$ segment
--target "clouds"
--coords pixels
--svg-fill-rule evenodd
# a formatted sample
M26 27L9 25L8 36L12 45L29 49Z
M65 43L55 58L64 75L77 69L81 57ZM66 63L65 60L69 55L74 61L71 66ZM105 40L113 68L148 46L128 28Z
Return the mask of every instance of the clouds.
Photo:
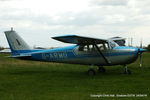
M144 35L145 39L149 32L148 28L150 27L150 6L149 8L150 0L43 0L11 0L3 1L5 0L0 0L0 40L5 41L4 43L0 43L2 46L7 44L3 35L3 31L8 30L12 26L25 38L29 41L31 46L35 44L41 46L52 46L57 44L59 47L59 43L51 43L53 40L50 39L51 36L59 35L72 34L104 38L108 38L112 36L116 36L129 37L134 36L128 33L135 33L134 37L138 36L142 31L146 33ZM34 36L37 40L46 41L44 42L33 41ZM33 38L29 38L29 36L32 37ZM145 45L147 44L149 43L145 43Z
M94 5L101 6L126 6L128 2L128 0L92 0L92 2Z

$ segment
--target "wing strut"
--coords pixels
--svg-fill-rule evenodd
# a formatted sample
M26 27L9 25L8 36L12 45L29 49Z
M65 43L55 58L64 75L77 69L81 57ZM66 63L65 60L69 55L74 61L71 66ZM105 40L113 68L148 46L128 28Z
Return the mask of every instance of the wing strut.
M98 47L97 44L94 44L96 48L100 54L104 59L107 64L110 64L111 63L104 55Z

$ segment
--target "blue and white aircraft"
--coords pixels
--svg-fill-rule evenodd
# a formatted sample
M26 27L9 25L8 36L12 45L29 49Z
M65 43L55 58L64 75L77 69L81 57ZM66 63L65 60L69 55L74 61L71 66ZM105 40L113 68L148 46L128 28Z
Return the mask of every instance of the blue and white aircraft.
M134 62L138 57L140 54L140 59L143 51L144 52L147 50L140 48L130 47L124 46L125 39L121 38L115 37L117 38L103 39L86 37L74 35L70 35L62 36L52 37L53 39L66 43L76 44L75 45L67 47L51 49L43 49L39 50L31 49L23 39L12 29L10 31L6 31L4 32L11 50L11 57L24 59L28 59L42 61L54 62L67 63L76 64L91 65L91 67L88 71L89 76L90 75L95 75L96 72L93 68L94 65L98 66L98 71L101 72L105 72L105 70L103 66L122 65L123 65L125 69L124 73L127 74L131 74L131 71L127 69L126 65ZM142 58L140 61L140 67L142 64Z

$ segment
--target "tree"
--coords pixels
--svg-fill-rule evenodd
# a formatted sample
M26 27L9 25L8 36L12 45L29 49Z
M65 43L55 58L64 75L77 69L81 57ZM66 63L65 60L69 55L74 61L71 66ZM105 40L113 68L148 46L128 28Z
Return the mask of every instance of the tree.
M150 51L150 43L146 48L148 51L149 53Z
M0 50L3 50L4 48L0 46Z

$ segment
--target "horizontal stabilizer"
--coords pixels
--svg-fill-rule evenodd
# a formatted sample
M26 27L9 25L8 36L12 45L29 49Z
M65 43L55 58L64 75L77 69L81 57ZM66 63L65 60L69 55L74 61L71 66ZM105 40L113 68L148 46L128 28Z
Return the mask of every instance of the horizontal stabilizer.
M22 54L11 56L12 57L18 58L23 57L31 57L32 56L31 53L20 53Z

